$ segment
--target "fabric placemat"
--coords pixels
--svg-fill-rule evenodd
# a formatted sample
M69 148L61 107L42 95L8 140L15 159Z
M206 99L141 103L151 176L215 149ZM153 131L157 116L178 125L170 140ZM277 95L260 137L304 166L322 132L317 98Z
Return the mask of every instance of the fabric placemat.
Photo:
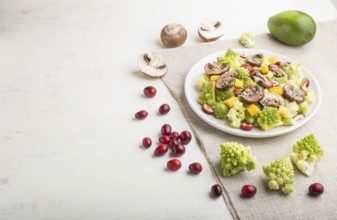
M184 92L184 80L189 70L197 61L211 53L229 48L242 48L238 39L205 43L173 49L168 49L159 51L165 58L169 71L162 79L179 104L199 143L217 179L224 189L223 197L234 219L337 219L337 168L336 164L337 158L337 99L337 20L318 23L316 35L313 41L301 47L293 47L282 44L272 38L270 34L257 35L255 49L267 50L284 55L301 64L311 72L319 82L322 92L322 102L317 114L305 125L293 132L278 137L259 139L237 137L218 130L207 124L194 113L187 103ZM307 177L295 170L295 179L294 192L289 195L284 195L280 192L267 190L267 180L262 170L262 166L269 165L272 161L286 157L291 153L293 144L298 140L311 133L315 134L319 142L325 150L325 155L312 176ZM222 177L219 161L220 155L220 142L235 141L251 146L254 155L259 163L257 169L251 172L243 172L231 177ZM308 188L310 184L318 181L325 186L325 193L316 198L308 196ZM244 184L252 184L256 186L258 191L254 197L249 199L241 198L240 193L241 189Z

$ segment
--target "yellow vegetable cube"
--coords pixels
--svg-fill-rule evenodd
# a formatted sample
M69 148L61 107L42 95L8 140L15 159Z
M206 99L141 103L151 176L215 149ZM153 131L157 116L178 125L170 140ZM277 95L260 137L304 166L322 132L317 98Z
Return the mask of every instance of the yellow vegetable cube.
M238 99L236 96L232 96L232 97L224 101L224 102L228 107L232 108L235 102L239 100Z
M220 75L213 75L211 76L210 77L210 81L215 81L219 79L220 77Z
M260 112L260 109L254 104L252 104L248 106L247 109L248 113L252 116L253 116Z
M235 82L234 86L237 88L241 88L239 89L243 88L244 84L242 80L236 79Z
M268 58L268 62L273 63L271 64L275 64L278 60L276 56L272 56Z
M263 65L263 67L262 65L260 69L263 74L267 74L269 71L269 69L267 65Z
M283 117L287 115L288 113L288 108L284 106L280 106L278 112L279 110L279 115Z
M283 89L281 85L279 85L275 87L272 87L268 89L270 93L275 93L282 96L283 94Z

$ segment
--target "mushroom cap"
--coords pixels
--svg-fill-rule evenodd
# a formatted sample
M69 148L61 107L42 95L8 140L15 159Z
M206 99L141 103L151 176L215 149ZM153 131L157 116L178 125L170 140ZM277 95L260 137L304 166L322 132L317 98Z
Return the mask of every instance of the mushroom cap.
M149 76L154 77L161 77L167 73L168 69L167 65L164 63L164 59L161 55L157 54L153 54L151 55L147 53L143 53L145 54L141 54L138 58L138 66L143 73Z
M199 28L198 29L198 34L201 39L206 42L214 41L220 38L224 33L224 25L219 21L213 21L206 19L201 23Z
M271 70L273 72L276 77L284 77L288 78L288 74L281 68L274 64L269 64L268 66L270 71Z
M283 97L277 94L273 93L265 93L264 97L260 100L260 104L263 106L279 108L281 106L285 106L285 101Z
M264 90L259 86L247 86L242 90L240 95L241 99L244 103L250 104L257 103L264 97Z
M257 54L246 56L246 62L251 65L253 66L260 67L262 63L262 60L263 54L259 54L261 53Z
M180 24L175 23L171 23L171 24L166 25L162 28L160 36L161 38L162 43L167 47L169 48L178 47L184 44L187 38L187 32L185 28Z
M257 74L251 76L253 80L261 86L266 87L264 88L269 88L273 86L273 85L272 81L268 80L267 77L266 78L263 74L259 73L255 73Z
M299 104L300 102L301 104L304 100L304 96L306 95L306 92L300 88L295 88L295 86L288 84L283 87L283 97L290 101L294 101Z
M229 76L229 75L225 73L220 76L220 77L216 82L216 88L221 90L225 90L232 86L234 86L235 82L235 78L231 76Z
M223 73L229 70L230 66L228 63L214 62L212 63L214 64L208 63L206 64L204 68L205 72L210 75L218 75Z

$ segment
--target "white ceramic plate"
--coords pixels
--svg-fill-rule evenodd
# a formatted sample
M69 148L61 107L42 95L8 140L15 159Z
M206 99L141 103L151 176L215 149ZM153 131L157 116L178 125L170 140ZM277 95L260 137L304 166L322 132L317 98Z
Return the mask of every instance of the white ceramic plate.
M200 76L200 75L204 73L204 66L206 63L210 63L216 60L220 56L224 56L227 51L220 51L209 55L205 57L199 61L191 68L186 77L184 87L186 97L189 104L193 111L202 119L210 125L227 133L235 135L244 137L259 138L264 138L277 136L291 132L302 126L307 122L314 116L318 109L320 105L321 99L321 92L317 81L311 73L304 67L303 72L303 76L308 78L310 80L310 84L309 89L315 91L315 101L309 105L309 110L306 114L305 118L297 122L292 126L283 126L269 130L270 131L263 131L255 127L252 131L247 131L230 127L228 121L221 120L216 118L212 115L209 115L203 112L200 104L197 103L197 100L200 93L200 89L198 87L197 82ZM233 49L240 54L244 53L244 54L248 55L252 54L261 53L268 57L272 56L276 56L280 61L285 62L296 62L290 59L285 56L275 53L267 51L250 49Z

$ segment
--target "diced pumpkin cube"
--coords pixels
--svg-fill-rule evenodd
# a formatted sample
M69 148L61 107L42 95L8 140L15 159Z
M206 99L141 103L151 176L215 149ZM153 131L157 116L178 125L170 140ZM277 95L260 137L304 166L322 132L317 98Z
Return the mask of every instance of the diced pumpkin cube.
M266 74L269 72L269 69L267 65L263 65L263 67L262 65L260 69L261 73Z
M252 104L248 106L247 109L246 109L251 116L255 116L256 114L260 112L260 109L254 104Z
M287 115L288 113L288 108L284 106L280 106L278 112L279 110L279 115L283 117Z
M271 64L275 64L278 60L276 56L272 56L268 58L268 62L273 63Z
M283 89L281 85L277 85L279 86L272 87L267 90L271 93L275 93L282 96L283 92Z
M220 75L213 75L211 76L210 77L210 81L215 81L219 79L220 77Z
M237 88L241 88L239 89L243 88L244 84L242 80L236 79L235 82L234 86Z
M224 101L224 102L228 107L232 108L233 107L235 102L239 100L238 99L236 96L232 96L232 97Z

